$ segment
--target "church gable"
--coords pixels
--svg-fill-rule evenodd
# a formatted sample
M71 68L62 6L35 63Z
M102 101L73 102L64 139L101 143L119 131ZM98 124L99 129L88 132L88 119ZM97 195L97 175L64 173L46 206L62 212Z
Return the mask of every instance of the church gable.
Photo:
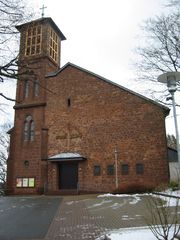
M138 93L124 87L101 76L90 71L80 67L76 65L71 63L67 63L57 72L49 74L46 76L47 78L52 77L58 77L58 75L60 75L65 71L69 71L69 74L66 75L70 75L71 70L68 69L75 69L73 70L77 73L77 77L80 82L80 80L87 81L87 77L88 75L93 79L96 79L96 81L104 82L107 86L107 83L110 87L109 86L109 91L113 91L112 93L112 97L119 94L118 93L116 94L114 93L113 89L116 89L118 91L117 89L119 89L119 92L125 91L129 95L135 96L134 97L134 99L140 98L140 99L145 101L145 103L153 104L154 105L159 107L164 111L165 115L168 115L169 111L169 108L157 102ZM91 87L95 83L92 79ZM97 86L94 86L97 91L98 94L98 91ZM83 78L83 73L85 74ZM76 76L74 76L75 78L76 80Z
M128 175L119 177L125 183L121 185L122 189L134 184L135 181L141 185L142 181L148 185L154 184L157 180L148 183L148 179L154 171L161 171L162 159L166 159L164 113L167 113L168 109L152 101L107 80L95 74L68 63L58 73L46 76L47 86L50 91L47 95L47 103L45 115L45 124L48 129L48 158L57 154L66 153L77 153L88 158L84 163L79 163L79 177L82 181L79 187L92 191L95 189L101 189L101 191L107 191L109 186L104 183L113 180L113 175L108 177L107 168L114 167L114 152L116 149L121 153L118 157L118 170L120 174L121 167L128 166L129 170ZM136 167L140 167L145 173L140 179L134 171ZM89 184L89 179L96 179L96 183ZM161 179L165 178L166 174L160 177ZM165 173L166 165L163 172Z

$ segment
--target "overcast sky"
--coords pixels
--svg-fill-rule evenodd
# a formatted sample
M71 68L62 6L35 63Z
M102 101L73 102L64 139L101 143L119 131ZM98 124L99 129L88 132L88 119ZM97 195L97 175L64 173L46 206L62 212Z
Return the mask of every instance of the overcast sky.
M69 61L80 66L90 70L120 84L126 84L129 79L133 77L132 67L131 63L134 57L132 53L135 46L139 44L139 26L144 19L160 12L162 0L42 0L40 1L34 1L37 11L41 16L40 8L43 3L47 8L45 11L45 16L52 17L67 39L67 40L62 43L62 65Z
M149 88L149 84L139 84L134 79L135 74L132 62L135 61L135 56L133 52L136 46L142 41L141 37L140 26L145 19L161 13L165 9L161 6L166 0L38 0L29 0L34 8L38 17L41 17L41 8L43 4L47 7L45 10L45 17L51 17L66 37L68 39L62 42L61 65L62 66L68 62L71 62L119 84L129 88L135 91L142 92Z

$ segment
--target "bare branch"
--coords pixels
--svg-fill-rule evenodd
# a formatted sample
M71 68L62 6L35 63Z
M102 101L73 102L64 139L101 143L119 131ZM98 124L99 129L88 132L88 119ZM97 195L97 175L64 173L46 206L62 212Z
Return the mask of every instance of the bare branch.
M154 19L148 19L144 24L142 28L145 37L146 43L136 49L136 53L139 57L139 61L134 64L136 69L138 70L138 79L141 81L148 81L157 82L157 77L161 74L165 72L174 71L180 71L180 13L176 11L166 16L155 17ZM180 82L177 82L178 88L177 90L180 91ZM171 103L166 103L164 100L163 103L167 105L171 105ZM158 93L155 91L154 89L154 93ZM180 104L177 104L178 107Z

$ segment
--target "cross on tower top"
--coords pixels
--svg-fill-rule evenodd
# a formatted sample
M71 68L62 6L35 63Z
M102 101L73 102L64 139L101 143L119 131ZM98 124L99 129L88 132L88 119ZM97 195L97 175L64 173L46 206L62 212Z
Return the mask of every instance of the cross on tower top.
M39 9L42 10L42 11L41 15L43 19L44 15L44 11L47 7L44 6L44 3L43 6Z

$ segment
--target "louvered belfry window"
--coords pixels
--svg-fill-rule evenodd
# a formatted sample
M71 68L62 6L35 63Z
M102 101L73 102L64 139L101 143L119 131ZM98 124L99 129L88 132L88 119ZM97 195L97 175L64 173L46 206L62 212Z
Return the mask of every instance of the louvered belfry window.
M26 56L31 56L36 55L41 53L42 36L42 27L39 25L35 26L32 26L27 29L26 36L25 53Z
M58 55L59 47L58 49L59 43L59 39L57 34L51 29L50 30L50 49L49 47L50 51L50 57L56 62L58 62Z

